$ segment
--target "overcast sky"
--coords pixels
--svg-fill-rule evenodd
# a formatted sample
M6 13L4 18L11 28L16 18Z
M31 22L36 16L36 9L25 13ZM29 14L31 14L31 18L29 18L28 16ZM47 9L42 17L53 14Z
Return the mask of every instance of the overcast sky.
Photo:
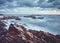
M26 12L30 13L34 13L35 12L39 14L38 12L42 13L41 12L41 11L46 9L47 11L48 9L51 10L49 9L55 10L59 9L60 11L60 0L0 0L0 13L3 12L9 13L6 11L9 11L10 13L17 12L18 14L18 12L22 13L20 12L25 13L25 12L28 13ZM31 11L33 12L30 12ZM55 12L55 11L54 10L54 12ZM57 11L56 10L56 12L57 12Z

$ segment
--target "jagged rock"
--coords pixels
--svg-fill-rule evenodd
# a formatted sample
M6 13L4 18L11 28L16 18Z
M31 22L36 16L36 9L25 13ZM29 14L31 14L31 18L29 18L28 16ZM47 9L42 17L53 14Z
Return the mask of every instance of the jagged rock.
M40 39L41 39L41 42L44 42L45 43L46 42L46 43L60 43L59 41L60 41L58 38L56 38L55 36L49 33L43 32L43 31L28 30L33 33L33 35L34 35ZM44 39L42 40L42 39ZM43 41L43 40L45 40ZM38 40L37 40L38 41Z
M0 43L60 43L60 35L54 35L47 32L40 31L32 30L25 30L27 29L23 26L22 25L10 24L10 26L8 30L3 30L5 31L0 30L0 34L2 34L0 37Z

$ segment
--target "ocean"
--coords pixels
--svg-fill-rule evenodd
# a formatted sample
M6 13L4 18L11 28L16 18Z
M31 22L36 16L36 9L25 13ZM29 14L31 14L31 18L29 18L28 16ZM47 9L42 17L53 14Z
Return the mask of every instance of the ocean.
M40 30L54 34L60 34L60 15L34 15L32 16L43 17L41 20L40 18L38 19L39 18L34 19L30 17L23 17L26 16L31 16L26 14L27 15L17 14L13 15L15 16L19 16L17 17L21 18L21 20L17 20L13 19L5 20L6 25L7 24L7 30L9 26L8 25L10 25L10 24L13 20L15 23L24 25L27 29L28 30L29 29L36 30L40 31ZM5 15L8 16L14 16L12 15ZM32 15L32 14L31 13L31 15ZM7 22L7 23L6 23L6 22Z

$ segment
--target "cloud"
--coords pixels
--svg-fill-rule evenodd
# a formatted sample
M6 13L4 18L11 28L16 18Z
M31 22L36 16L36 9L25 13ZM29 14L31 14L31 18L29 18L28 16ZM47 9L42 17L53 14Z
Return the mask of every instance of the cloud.
M60 0L0 0L0 5L1 7L0 8L8 8L21 7L35 7L48 8L56 8L60 9Z
M58 8L59 10L60 6L60 0L47 0L43 1L42 2L40 1L38 2L38 6L42 7L43 8ZM40 2L41 2L41 3L40 4Z
M52 2L56 0L48 0L48 2Z
M58 14L56 15L60 14L60 10L55 11L57 10L42 10L43 8L40 9L39 7L35 8L37 7L33 8L27 7L20 7L18 8L13 8L7 9L7 8L2 10L2 8L0 11L2 11L2 13L7 14L13 14L11 15L16 14L53 14L51 15L56 14Z

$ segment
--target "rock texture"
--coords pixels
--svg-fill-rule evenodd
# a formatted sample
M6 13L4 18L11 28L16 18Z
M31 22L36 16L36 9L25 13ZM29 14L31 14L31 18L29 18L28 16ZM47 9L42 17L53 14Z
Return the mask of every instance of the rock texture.
M60 43L60 35L54 35L47 32L40 31L32 30L25 30L27 29L23 26L19 25L10 24L9 29L7 31L6 29L2 30L0 29L0 43ZM4 23L0 22L0 28L4 25L1 25Z

